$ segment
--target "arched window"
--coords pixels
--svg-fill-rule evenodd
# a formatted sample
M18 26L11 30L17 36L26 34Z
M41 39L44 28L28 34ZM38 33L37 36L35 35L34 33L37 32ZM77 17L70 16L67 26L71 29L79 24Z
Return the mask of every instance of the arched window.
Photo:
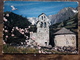
M44 22L44 28L46 28L46 22Z
M47 42L45 42L45 45L47 45Z
M45 19L45 16L44 17Z
M42 15L42 19L43 21L43 17Z

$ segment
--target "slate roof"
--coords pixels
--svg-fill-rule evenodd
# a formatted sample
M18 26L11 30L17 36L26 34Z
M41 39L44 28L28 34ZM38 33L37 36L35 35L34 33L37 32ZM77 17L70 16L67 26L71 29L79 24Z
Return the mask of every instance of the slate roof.
M72 32L69 30L63 27L63 28L58 31L55 33L53 34L74 34L74 32Z

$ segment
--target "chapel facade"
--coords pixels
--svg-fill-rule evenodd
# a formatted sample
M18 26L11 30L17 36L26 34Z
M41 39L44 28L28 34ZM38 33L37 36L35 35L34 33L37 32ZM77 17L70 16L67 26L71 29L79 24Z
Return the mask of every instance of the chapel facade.
M49 44L49 20L47 16L43 13L42 14L38 16L38 22L36 24L37 28L37 32L35 33L30 33L30 38L34 38L32 39L38 44L36 45L43 46L48 46Z

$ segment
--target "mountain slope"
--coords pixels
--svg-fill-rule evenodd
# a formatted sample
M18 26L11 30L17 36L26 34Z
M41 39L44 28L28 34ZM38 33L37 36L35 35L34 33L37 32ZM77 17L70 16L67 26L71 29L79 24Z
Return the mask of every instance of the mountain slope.
M53 15L49 15L48 17L50 20L50 24L52 25L63 21L66 20L73 18L78 12L77 9L71 7L68 7L64 8L57 13L58 14ZM28 18L29 20L32 24L32 25L37 24L35 23L39 20L37 19L39 18L32 17Z
M50 30L52 31L51 34L53 32L54 33L59 30L63 27L68 28L66 29L70 29L74 32L77 32L78 26L78 17L77 19L78 15L77 13L73 18L66 20L65 20L62 22L57 23L50 26Z
M11 27L13 27L17 26L21 28L24 28L30 26L28 25L32 25L31 24L28 20L27 18L23 17L20 15L18 15L12 12L4 12L4 16L8 21L6 22L9 22ZM8 15L9 15L9 16L8 17Z
M73 18L73 16L74 16L79 12L77 10L71 7L67 7L69 8L65 8L60 11L55 15L49 15L49 19L51 20L51 24L53 24L61 22L65 20L67 20L71 18Z

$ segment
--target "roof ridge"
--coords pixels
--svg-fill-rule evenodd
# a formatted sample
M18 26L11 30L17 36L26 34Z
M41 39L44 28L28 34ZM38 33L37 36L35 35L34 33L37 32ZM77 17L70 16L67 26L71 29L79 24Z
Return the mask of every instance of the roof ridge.
M63 28L62 28L58 31L53 34L66 34L70 33L71 34L75 32L70 31L70 30L65 28L64 26Z

